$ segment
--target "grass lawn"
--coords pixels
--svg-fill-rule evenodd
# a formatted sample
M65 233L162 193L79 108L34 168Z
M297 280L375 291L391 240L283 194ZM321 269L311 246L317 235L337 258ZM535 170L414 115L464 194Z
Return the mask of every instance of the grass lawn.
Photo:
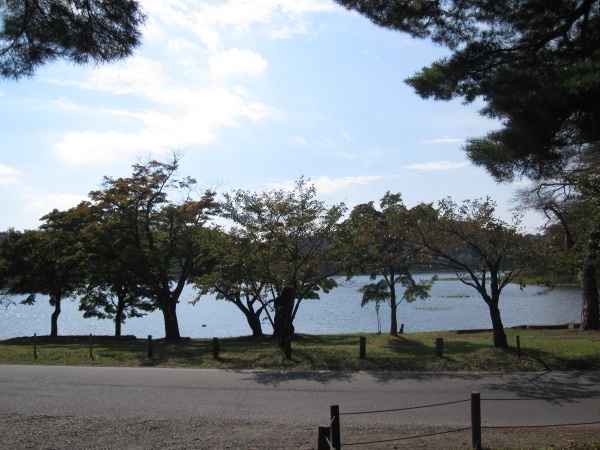
M256 338L244 337L219 339L220 351L218 358L212 356L212 339L192 339L174 343L154 339L152 357L148 357L148 340L129 337L94 336L90 342L90 336L37 337L35 344L37 358L34 358L34 337L23 337L0 341L0 364L82 365L101 366L164 367L238 369L348 370L449 371L533 371L556 370L600 370L600 332L583 332L576 330L507 330L510 349L500 350L493 347L491 332L460 334L449 332L408 333L395 338L384 334L315 335L296 334L292 342L292 358L287 360L273 337ZM359 339L363 335L366 339L366 360L359 359ZM443 357L436 357L436 338L444 338ZM516 356L516 336L520 337L521 357Z

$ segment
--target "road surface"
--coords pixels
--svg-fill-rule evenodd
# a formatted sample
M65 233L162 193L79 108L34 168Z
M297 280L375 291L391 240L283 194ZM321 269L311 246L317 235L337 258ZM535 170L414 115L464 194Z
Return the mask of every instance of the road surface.
M343 424L426 425L457 427L470 426L470 399L472 390L480 392L482 403L482 425L487 426L538 425L600 422L600 372L494 373L329 372L267 371L231 371L184 369L73 367L0 365L0 414L31 414L154 419L202 419L281 424L317 425L328 422L330 405L339 405ZM450 402L459 402L433 408L420 408L384 413L345 415L349 413L418 407Z

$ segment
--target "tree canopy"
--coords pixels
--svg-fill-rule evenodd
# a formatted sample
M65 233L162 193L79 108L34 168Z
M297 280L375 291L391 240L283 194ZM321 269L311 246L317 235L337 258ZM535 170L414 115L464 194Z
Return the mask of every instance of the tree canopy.
M211 270L193 277L194 284L198 294L194 303L200 300L203 295L214 294L217 299L230 301L244 314L254 337L263 336L261 316L264 311L273 325L273 318L269 313L268 284L266 279L262 275L262 261L259 243L252 240L249 234L232 228L228 233L222 232L216 232L212 242L214 261Z
M397 308L399 303L404 300L411 302L417 299L427 298L429 290L436 279L416 281L411 272L411 265L415 263L414 251L409 244L409 235L410 231L406 225L408 211L403 202L399 193L393 194L388 191L381 200L379 211L372 202L357 205L352 211L345 225L351 238L356 264L361 272L369 274L372 281L358 290L363 294L361 307L374 301L379 315L379 304L385 300L391 307L390 335L398 336ZM397 292L399 285L404 288L401 295ZM376 282L377 277L382 277Z
M10 79L33 76L38 67L58 59L64 59L77 64L110 62L129 56L140 43L141 39L140 27L145 22L145 17L138 2L133 0L4 0L0 4L0 77Z
M528 244L519 231L519 215L513 215L513 223L507 223L495 217L495 203L489 199L483 200L466 200L459 205L448 198L439 202L437 209L430 205L419 205L411 209L410 225L413 230L411 244L414 250L420 253L422 261L434 265L441 265L454 271L461 282L476 289L488 307L494 332L494 346L501 348L507 348L507 340L501 318L499 303L502 290L511 282L517 279L524 267L528 256Z
M84 318L112 319L115 324L115 336L121 336L121 327L127 318L140 317L155 309L155 305L149 300L151 292L144 284L144 277L140 276L138 268L140 262L139 254L132 235L127 231L125 222L114 220L104 214L103 208L90 205L90 221L83 234L81 242L87 255L85 264L86 276L86 283L81 295L79 310L84 312Z
M567 179L544 180L520 191L520 199L524 206L541 211L547 216L546 234L548 238L546 248L550 260L568 273L576 274L582 290L582 313L580 327L585 330L600 328L600 310L597 277L598 258L600 253L600 179L595 173L576 176L576 182L570 184ZM552 235L558 227L562 232L562 239L552 241Z
M281 345L285 345L285 339L294 333L293 321L303 299L319 299L318 291L327 292L336 286L333 276L346 270L345 252L346 248L338 232L340 220L346 210L345 204L329 206L316 198L316 189L301 178L292 190L279 189L258 193L239 190L232 195L226 194L222 206L224 216L234 224L234 233L251 246L252 259L248 260L254 273L241 272L237 275L244 277L253 276L252 280L246 279L245 284L252 282L264 283L265 294L270 294L275 314L273 321L274 331Z
M539 178L561 170L579 153L593 149L597 154L600 137L600 33L600 0L524 0L500 2L484 0L387 0L382 1L360 0L336 0L337 2L366 16L378 25L407 33L416 38L426 38L449 49L451 54L434 62L406 80L421 97L442 100L461 98L467 103L479 98L484 100L483 115L501 121L502 127L485 136L470 139L465 148L469 157L475 164L483 166L498 180L511 180L515 175Z
M83 203L66 211L55 210L42 218L44 222L38 229L21 231L9 230L8 234L0 241L0 277L8 286L6 292L11 295L27 295L23 303L34 304L37 294L48 296L49 302L54 309L51 318L51 336L58 336L58 319L61 312L61 301L66 298L74 297L84 283L85 273L83 268L86 255L81 240L81 235L88 221L88 207Z
M175 340L180 338L176 309L181 294L186 284L191 282L191 276L197 272L201 272L213 255L210 243L213 231L207 225L217 208L213 192L208 190L201 194L195 192L196 179L178 176L179 155L174 154L172 161L165 163L153 160L143 164L134 164L132 177L114 179L106 176L101 190L90 193L93 205L101 210L105 224L116 223L112 229L118 234L112 238L121 240L121 245L134 255L126 260L135 280L144 286L155 308L160 309L163 314L166 338Z

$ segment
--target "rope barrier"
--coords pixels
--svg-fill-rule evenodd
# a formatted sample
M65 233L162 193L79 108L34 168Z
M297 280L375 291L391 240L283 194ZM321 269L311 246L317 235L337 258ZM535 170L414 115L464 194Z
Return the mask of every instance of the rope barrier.
M393 442L421 438L464 431L469 430L474 430L474 424L470 427L456 429L445 431L405 437L352 443L344 443L343 446L355 446ZM338 417L344 415L359 415L379 413L395 412L436 407L457 404L461 403L472 402L472 399L467 399L428 405L380 410L339 413ZM477 425L480 434L481 429L511 429L534 428L567 427L573 427L591 425L599 425L600 421L547 425L528 425L506 426L485 426ZM485 401L515 401L558 400L588 398L599 397L600 393L593 393L591 394L577 396L545 397L536 397L513 399L491 398L481 399ZM335 419L332 416L332 425Z
M443 403L428 405L400 408L394 409L380 410L370 411L356 412L352 412L340 413L340 416L345 415L357 415L378 413L382 413L402 411L435 407L448 405L468 402L471 400L469 399L465 400L462 400Z
M380 413L394 412L426 408L442 406L461 403L469 402L470 398L465 400L461 400L449 402L435 404L401 408L368 411L348 412L341 412L339 416L346 415L356 415ZM589 395L554 397L540 397L518 398L482 398L481 401L530 401L543 400L547 401L552 400L578 399L583 398L591 398L600 396L600 392Z
M518 398L482 398L481 401L528 401L543 400L547 401L552 400L578 399L585 398L591 398L600 396L600 393L595 393L593 394L576 396L576 395L567 396L559 397L540 397Z
M468 428L463 428L433 433L412 436L400 438L389 439L373 441L352 443L344 443L343 445L344 447L349 446L353 446L373 444L391 442L419 438L452 433L457 432L469 430L471 429L467 427Z
M600 420L595 422L575 423L564 424L542 425L535 425L501 426L482 426L481 429L510 429L531 428L541 428L558 427L577 426L592 425L596 425L600 424Z

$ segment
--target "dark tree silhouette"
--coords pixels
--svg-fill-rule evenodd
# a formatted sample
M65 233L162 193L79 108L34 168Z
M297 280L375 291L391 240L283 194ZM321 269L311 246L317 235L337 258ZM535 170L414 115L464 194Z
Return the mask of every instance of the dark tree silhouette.
M129 56L140 43L141 35L140 28L146 18L136 0L5 0L0 3L0 77L10 79L33 76L38 67L58 59L63 59L79 64L91 62L100 63L114 61Z

